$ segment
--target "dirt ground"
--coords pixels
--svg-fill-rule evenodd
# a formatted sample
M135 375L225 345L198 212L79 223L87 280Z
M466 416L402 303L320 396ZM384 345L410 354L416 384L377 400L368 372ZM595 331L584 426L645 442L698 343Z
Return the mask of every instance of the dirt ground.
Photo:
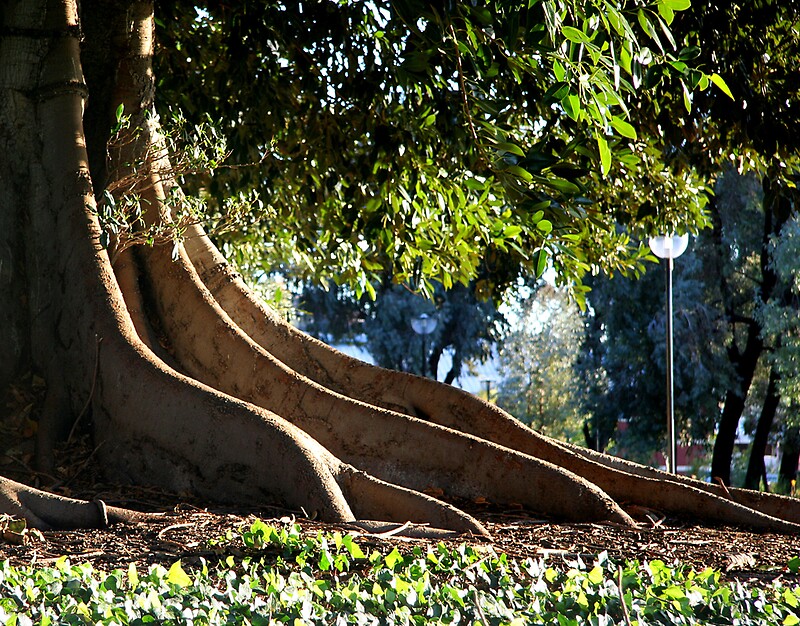
M55 486L54 490L68 496L102 500L108 504L163 514L157 521L114 525L104 530L46 531L41 540L31 540L22 545L0 539L0 560L7 559L17 565L48 565L66 554L73 563L88 562L105 571L135 563L142 568L157 562L168 566L179 558L185 566L205 558L208 562L242 552L241 542L217 545L213 541L240 527L249 526L256 517L279 524L295 520L309 533L337 529L355 535L363 548L398 546L400 550L427 541L365 534L357 528L331 526L303 518L300 512L271 508L236 510L209 507L207 503L194 501L185 494L166 494L161 491L104 484L89 437L81 436L78 428L67 446L58 450L56 476L44 476L31 470L36 426L35 418L41 395L35 383L16 388L4 403L8 417L0 421L0 475L41 487ZM660 559L668 563L684 563L699 569L709 567L721 570L727 578L745 580L800 579L786 569L789 559L800 555L800 536L752 533L744 529L697 526L692 520L664 519L652 511L638 530L595 524L565 524L543 519L521 509L502 510L485 503L457 503L481 520L490 532L495 550L519 558L532 557L558 560L581 555L586 562L605 550L612 558L645 560ZM486 542L480 539L462 536L446 540L454 545L463 542Z
M800 538L788 535L751 533L744 529L706 527L679 520L665 520L657 524L644 524L637 530L602 524L563 524L540 519L522 510L504 511L478 507L472 512L483 522L492 535L491 543L495 550L516 558L532 557L558 561L579 556L587 563L604 550L613 558L645 560L660 559L669 564L684 563L699 569L709 567L721 570L727 579L769 581L780 577L800 583L800 578L786 569L789 559L800 554ZM277 524L298 522L306 533L334 530L352 533L366 552L374 548L390 550L393 544L402 550L437 540L410 539L397 535L368 534L355 527L325 524L304 518L297 512L271 508L254 511L207 509L184 503L169 509L157 520L112 526L103 530L49 531L43 533L43 540L29 540L24 546L0 541L0 560L7 559L17 565L49 565L65 554L73 563L90 562L97 568L106 571L136 562L138 568L157 563L168 566L179 559L188 567L204 558L208 562L243 554L241 541L218 544L216 540L242 527L248 528L256 517ZM139 498L136 502L115 500L112 494L97 494L110 504L119 504L147 509L164 508L165 496L137 489ZM445 541L454 545L464 542L487 543L484 539L457 535Z

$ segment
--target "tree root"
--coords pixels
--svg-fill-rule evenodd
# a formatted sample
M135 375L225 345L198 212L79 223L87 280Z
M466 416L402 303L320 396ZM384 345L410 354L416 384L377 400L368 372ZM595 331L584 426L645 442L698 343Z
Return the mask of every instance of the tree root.
M159 519L158 515L141 513L117 507L108 507L101 501L90 502L51 494L0 476L0 511L6 514L25 519L31 527L43 530L55 529L106 528L110 523L142 521L148 519Z
M31 179L26 238L31 242L31 282L39 293L60 295L39 308L41 326L65 383L65 391L52 399L54 421L62 421L62 404L73 411L90 400L94 434L104 468L116 478L152 484L218 501L278 503L338 523L379 518L389 522L427 524L485 536L486 530L468 514L421 492L432 486L454 496L523 504L536 511L562 519L636 524L618 502L766 529L797 532L798 526L732 502L697 484L626 469L605 457L579 452L533 432L496 407L447 385L358 363L289 327L254 298L198 230L187 242L188 253L174 263L163 247L144 252L150 293L140 296L137 264L122 256L115 273L102 246L83 130L83 91L43 90L39 99L14 99L31 110L14 118L17 135L24 135ZM118 145L109 171L125 181L126 163L143 163L143 171L130 178L154 222L165 209L161 184L169 163L148 161L155 130L142 111L151 106L152 10L138 3L126 16L129 56L119 62L115 100L142 133ZM58 498L4 480L0 485L0 510L25 516L34 526L92 526L129 513L101 505ZM78 38L64 35L39 48L43 58L24 57L31 66L18 74L34 76L45 84L82 84ZM74 4L65 15L68 33L79 29ZM147 295L152 295L160 324L149 325ZM153 327L169 336L167 346L159 346Z
M277 358L311 378L337 391L347 389L350 397L391 408L400 409L411 415L423 415L430 421L527 454L567 469L591 481L616 500L703 520L794 533L800 531L800 501L783 496L740 489L730 489L733 501L724 494L719 486L672 474L547 438L526 427L494 406L461 391L423 378L391 372L359 362L291 328L276 316L265 313L265 308L226 263L224 259L199 229L195 229L185 247L204 282L220 305L247 334Z
M213 387L282 415L345 461L382 479L418 491L434 485L453 497L489 497L499 502L523 504L535 510L546 511L562 519L604 521L633 525L633 520L615 503L591 483L553 465L511 449L412 417L349 399L298 375L250 340L217 305L194 274L187 259L173 261L163 249L154 248L144 253L156 303L161 313L160 324L164 328L176 359L196 378Z

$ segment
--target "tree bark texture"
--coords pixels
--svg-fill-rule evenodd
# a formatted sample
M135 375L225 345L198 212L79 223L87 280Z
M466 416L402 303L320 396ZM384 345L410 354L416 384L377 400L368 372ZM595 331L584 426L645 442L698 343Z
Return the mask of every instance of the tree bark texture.
M96 207L101 185L140 196L150 225L167 219L166 192L174 187L168 159L158 152L159 130L152 114L153 6L148 2L83 1L79 9L88 16L83 29L75 0L10 1L3 10L0 98L4 152L0 157L0 224L11 229L0 234L0 279L14 296L0 304L2 348L14 357L1 373L7 378L29 363L45 374L49 389L40 423L40 455L44 463L52 446L88 402L97 452L108 475L118 481L155 485L221 502L281 504L330 521L375 520L419 523L453 531L486 535L480 522L442 499L484 499L526 508L557 519L637 524L620 502L720 522L791 532L800 529L800 506L792 499L733 489L733 500L718 488L558 443L534 432L493 405L437 381L369 366L340 353L290 327L255 297L198 226L190 229L184 246L133 247L111 259L102 242ZM3 478L0 511L21 515L39 526L99 524L128 514L93 504L52 498ZM107 143L118 105L130 119L130 132L121 142Z

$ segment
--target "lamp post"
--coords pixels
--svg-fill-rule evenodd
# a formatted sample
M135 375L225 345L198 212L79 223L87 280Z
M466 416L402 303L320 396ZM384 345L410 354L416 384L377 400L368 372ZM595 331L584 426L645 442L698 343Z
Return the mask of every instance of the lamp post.
M484 383L486 387L486 398L487 402L491 402L491 387L493 380L488 378L483 380Z
M650 248L655 255L663 259L667 259L666 274L666 347L667 429L668 449L667 472L677 473L677 451L673 400L674 396L673 381L673 338L672 319L673 315L672 288L673 259L679 257L686 249L688 245L688 234L678 236L674 235L652 237L649 241Z
M421 372L422 376L426 376L427 348L427 336L433 332L436 328L438 321L436 317L424 313L411 319L411 326L415 333L420 335L422 339L422 361Z

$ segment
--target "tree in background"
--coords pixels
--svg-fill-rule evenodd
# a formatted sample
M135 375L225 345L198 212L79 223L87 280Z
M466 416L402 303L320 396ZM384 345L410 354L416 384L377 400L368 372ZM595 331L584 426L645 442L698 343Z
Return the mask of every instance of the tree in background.
M619 276L611 278L597 276L587 297L587 331L578 365L578 373L588 386L584 408L591 417L589 441L608 442L613 437L621 453L648 462L655 451L664 449L666 426L664 269L654 265L637 280ZM685 442L706 441L713 433L730 370L724 348L727 330L717 303L719 296L713 276L701 259L709 242L702 233L675 264L673 281L674 305L674 402L677 430ZM626 424L625 433L617 433L617 426L623 420Z
M487 269L480 291L487 294L524 272L540 274L549 256L564 281L598 268L640 268L645 253L618 224L638 221L638 198L616 208L590 198L596 187L666 180L662 193L690 226L703 221L691 178L665 175L655 147L658 138L624 119L650 66L669 70L686 52L661 41L683 0L619 7L606 2L451 3L437 7L418 2L192 4L160 5L164 47L157 57L174 71L155 71L154 6L146 1L13 0L2 5L0 212L3 294L0 304L3 388L20 369L37 367L48 386L38 430L41 463L52 462L53 442L80 418L90 421L99 461L110 476L216 500L281 503L328 521L407 520L486 535L486 529L469 514L424 492L433 486L452 498L486 497L498 503L517 503L556 518L635 523L620 502L709 519L797 533L800 507L790 499L733 489L734 501L720 488L626 463L538 435L495 406L445 384L360 363L297 331L255 297L196 222L199 202L183 196L181 185L200 165L220 170L221 139L209 130L208 155L174 151L155 111L160 92L225 122L224 129L250 145L252 156L227 164L232 176L249 174L264 192L261 234L306 262L368 291L375 268L391 268L393 279L428 291L431 279L466 284ZM0 478L0 509L41 526L103 523L109 510L101 504L60 499ZM214 209L215 181L201 172L194 187ZM259 201L251 196L240 219L254 217ZM699 72L695 87L722 80Z
M579 354L583 332L583 323L577 306L564 292L542 282L520 305L511 329L504 337L499 354L499 367L501 375L496 401L499 406L535 430L554 438L575 443L582 438L583 415L580 404L581 387L575 377L574 366Z
M749 275L757 297L745 299L759 307L781 294L769 258L769 246L795 210L797 202L798 151L800 112L797 84L800 66L800 8L794 3L759 0L745 3L713 2L697 3L673 22L674 38L685 46L698 45L687 58L707 71L723 75L734 101L711 90L690 94L688 89L673 89L653 107L640 107L638 111L663 138L668 161L676 168L691 168L713 181L731 166L742 174L752 174L760 187L761 223L753 225L754 247L746 247L748 258L756 264ZM765 347L759 320L738 310L735 299L741 297L736 285L741 279L737 273L725 273L726 253L736 255L745 248L729 235L736 230L711 195L708 206L714 244L721 257L717 276L729 331L728 355L735 372L726 391L713 452L712 475L730 483L731 459L738 425L748 405L748 394ZM685 66L676 86L683 87L703 80L690 68ZM650 84L675 80L655 68L646 77Z
M421 373L422 338L412 330L411 319L422 314L434 315L437 320L436 328L425 340L427 354L426 373L438 372L442 355L448 353L450 366L442 378L445 383L452 384L474 364L486 362L506 320L491 300L479 300L472 286L454 285L449 291L433 280L433 301L403 287L390 284L376 287L376 300L364 297L357 299L345 289L332 285L326 289L306 285L300 296L298 306L303 313L299 327L314 336L329 343L351 343L365 350L377 365L395 370L416 373Z
M797 409L800 398L800 371L798 365L800 354L800 319L797 314L800 307L800 253L798 215L794 212L792 217L782 228L779 236L773 237L770 243L770 266L782 288L778 295L765 303L760 303L754 315L771 344L765 360L770 371L770 386L764 402L768 410L763 413L757 424L753 448L748 466L748 477L750 484L757 487L765 472L763 454L771 430L779 430L782 445L782 461L779 471L778 488L785 493L791 491L796 477L800 450L798 432L800 425Z

